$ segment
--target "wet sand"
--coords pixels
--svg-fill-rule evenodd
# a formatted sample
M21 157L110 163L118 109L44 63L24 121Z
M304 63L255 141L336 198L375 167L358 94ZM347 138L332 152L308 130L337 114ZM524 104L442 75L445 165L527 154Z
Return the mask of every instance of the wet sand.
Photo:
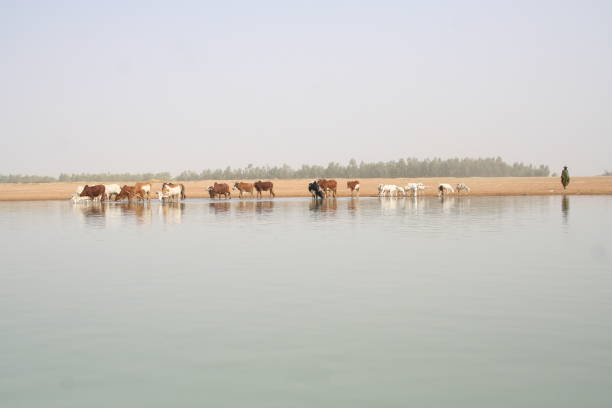
M527 177L473 178L421 178L417 179L395 178L372 178L360 180L361 189L360 196L377 196L377 185L382 184L392 184L403 186L410 182L423 182L427 188L419 194L429 196L438 194L436 188L439 183L447 183L454 186L458 183L464 183L471 187L470 195L479 196L522 195L539 195L574 194L591 195L612 194L612 177L573 177L567 190L563 190L562 186L558 177ZM34 183L0 184L0 201L35 200L68 200L79 185L88 184L103 184L98 182L90 183L77 182L73 183ZM303 197L310 196L306 188L311 179L285 179L281 180L273 180L276 197ZM184 182L187 198L208 198L207 186L214 184L214 180ZM338 183L338 196L349 196L350 192L346 186L347 179L336 179ZM153 182L153 192L161 190L161 182ZM232 198L238 198L238 191L232 191ZM233 185L233 181L219 181ZM133 185L133 182L115 184L124 184ZM241 180L247 182L252 182L252 180ZM264 197L270 196L264 192Z

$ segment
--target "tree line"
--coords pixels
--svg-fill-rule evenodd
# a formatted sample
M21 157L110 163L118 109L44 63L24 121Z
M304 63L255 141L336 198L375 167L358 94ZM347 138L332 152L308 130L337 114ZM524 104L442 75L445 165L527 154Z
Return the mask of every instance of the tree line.
M101 181L127 181L168 180L182 181L203 180L273 179L312 178L400 178L443 177L546 177L550 175L549 167L544 165L535 166L530 164L518 163L508 164L499 157L492 158L458 158L444 159L438 158L421 160L414 158L374 162L358 162L353 158L345 165L332 161L326 166L305 164L296 169L286 164L278 166L254 166L250 164L243 168L205 169L199 172L187 170L174 177L168 172L154 173L94 173L62 174L58 177L19 175L0 175L0 183L27 183Z
M0 174L0 183L39 183L62 182L78 182L82 181L103 182L118 181L133 182L153 180L172 180L173 178L169 172L162 172L158 173L86 173L70 174L62 173L57 177L13 174L5 175Z

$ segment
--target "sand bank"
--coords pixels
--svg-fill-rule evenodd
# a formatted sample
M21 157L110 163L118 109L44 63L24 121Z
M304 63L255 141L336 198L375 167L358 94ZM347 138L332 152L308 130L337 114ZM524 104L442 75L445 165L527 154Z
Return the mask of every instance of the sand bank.
M410 182L422 182L427 188L421 195L433 195L437 193L436 188L439 183L448 183L454 186L458 183L464 183L472 188L471 196L519 195L586 194L612 194L612 177L573 177L567 190L563 190L558 177L484 177L464 178L442 177L436 178L407 179L403 178L378 178L360 179L361 189L360 196L376 196L378 184L394 184L403 186ZM99 182L81 183L38 183L16 184L0 184L0 201L21 200L68 200L79 185L88 184L100 184ZM273 180L276 197L305 197L309 196L307 188L310 179L288 179L286 180ZM184 183L188 198L208 198L207 186L213 184L214 180L188 181ZM347 179L336 179L338 183L338 196L342 197L350 195L346 185ZM153 191L161 190L161 183L156 181L153 185ZM237 192L233 192L231 197L238 198ZM233 185L233 181L221 181ZM133 183L118 183L132 185Z
M612 194L612 177L572 177L571 182L567 190L563 190L558 177L501 177L479 178L421 178L417 179L395 178L377 178L361 179L361 196L376 196L378 184L394 184L403 186L409 182L423 182L427 188L422 194L428 196L437 194L436 188L439 183L448 183L454 186L461 181L472 188L471 196L525 195L546 195L569 194L593 195ZM44 183L0 184L0 201L33 200L68 200L79 185L88 184L103 184L99 182L86 183ZM273 180L275 193L279 197L303 197L310 196L306 188L311 179L281 179ZM187 198L208 198L207 186L213 184L214 180L184 182ZM338 183L338 196L349 196L349 191L346 186L347 179L336 179ZM154 182L153 191L161 190L161 182ZM233 192L231 197L238 198L237 192ZM233 185L233 181L220 181ZM133 185L133 182L117 183ZM241 180L247 182L252 182L252 180Z

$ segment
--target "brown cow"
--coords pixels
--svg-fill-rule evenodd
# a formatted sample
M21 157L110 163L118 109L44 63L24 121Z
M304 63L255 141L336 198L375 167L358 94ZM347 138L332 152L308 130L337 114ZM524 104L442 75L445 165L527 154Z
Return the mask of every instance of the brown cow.
M262 197L262 192L265 191L269 191L271 197L275 197L275 194L273 190L273 183L268 181L264 182L260 180L254 183L254 188L256 189L257 193L257 197L260 198Z
M222 194L227 200L227 198L231 199L231 194L230 189L228 184L224 183L216 183L215 181L214 186L210 186L208 189L210 195L212 199L217 195L220 199Z
M351 197L355 191L357 194L359 194L360 186L360 184L358 180L353 180L355 181L348 181L347 183L347 187L350 189L351 193Z
M140 182L135 184L134 189L135 187L135 193L137 197L143 199L141 200L145 200L145 195L147 200L150 200L151 184L150 182Z
M104 199L105 191L105 186L103 185L98 185L92 186L84 185L83 189L79 195L81 197L88 197L93 200L94 199L99 197L102 201Z
M119 194L115 196L115 201L116 201L128 198L128 201L131 201L135 195L135 187L133 186L129 186L125 185L121 187L121 190Z
M320 187L326 194L327 195L329 190L330 191L331 191L333 195L333 197L336 197L337 188L337 184L336 180L332 180L320 179L319 178L318 183Z
M250 193L252 199L253 195L253 188L254 188L253 184L249 183L240 182L236 182L233 187L234 190L238 190L239 192L239 197L241 198L243 197L243 193L246 192Z

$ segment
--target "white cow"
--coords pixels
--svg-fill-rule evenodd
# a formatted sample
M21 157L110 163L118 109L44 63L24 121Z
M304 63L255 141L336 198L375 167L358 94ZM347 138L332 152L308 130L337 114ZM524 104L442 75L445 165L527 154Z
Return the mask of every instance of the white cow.
M451 185L449 184L443 183L438 185L438 196L441 196L448 192L454 193L455 191Z
M412 195L416 197L418 195L418 191L420 190L424 190L425 188L424 184L419 182L420 183L409 183L404 187L407 193L408 192L412 192Z
M391 197L398 196L404 196L406 195L404 187L400 187L396 185L379 185L379 196L385 196L387 195Z
M110 199L112 195L118 195L121 191L121 187L117 184L108 184L110 185L105 185L105 199Z
M165 184L162 190L162 193L158 192L158 198L162 201L164 197L172 201L172 200L176 199L176 201L180 201L183 196L183 185L177 185L173 187L167 184Z
M470 192L471 190L471 188L465 184L461 183L459 183L458 185L457 183L456 189L458 194L462 191Z
M379 192L379 197L384 197L387 195L392 196L396 196L398 193L398 187L394 185L387 185L379 184L378 190Z

